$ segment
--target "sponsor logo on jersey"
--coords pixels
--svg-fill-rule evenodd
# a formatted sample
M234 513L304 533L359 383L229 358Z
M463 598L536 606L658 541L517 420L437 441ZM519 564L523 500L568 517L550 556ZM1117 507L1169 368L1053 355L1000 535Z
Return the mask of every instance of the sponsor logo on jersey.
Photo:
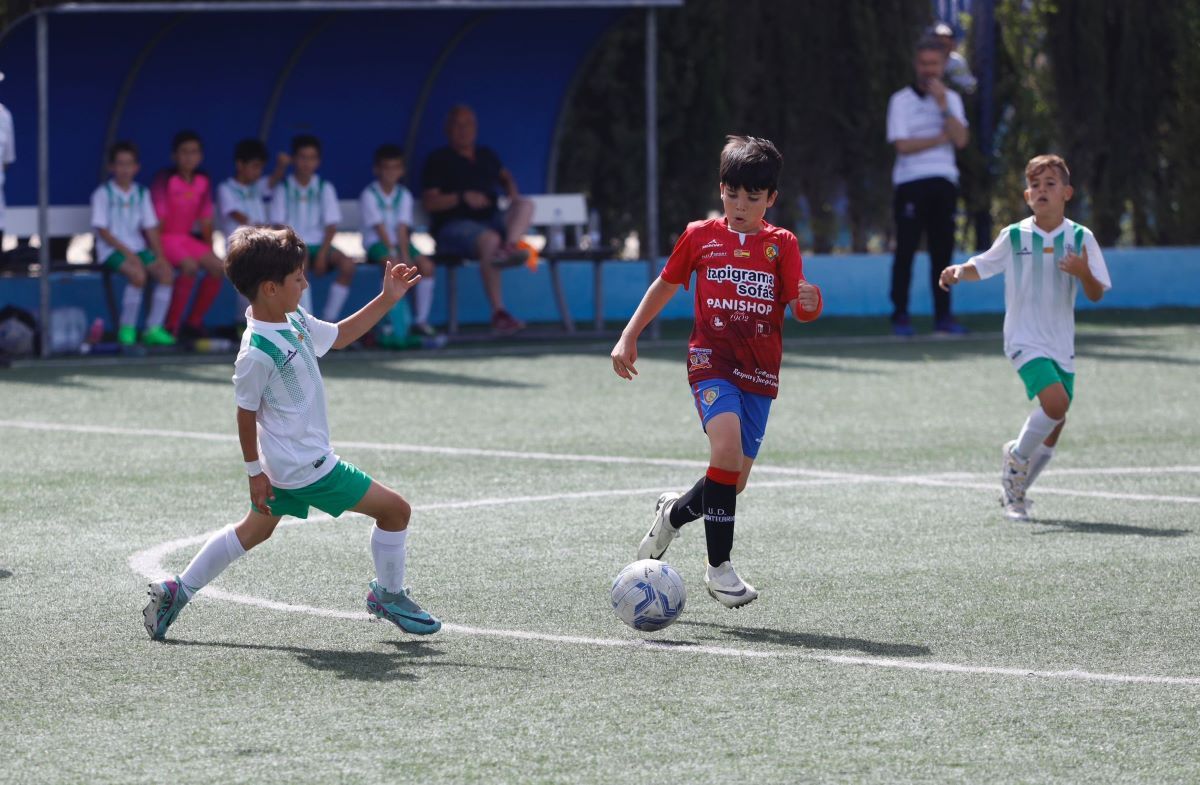
M771 324L763 321L756 321L756 334L759 336L766 336L771 334L772 332Z
M741 248L736 248L733 252L734 257L741 258L748 258L752 255L749 250Z
M767 244L764 249L767 260L774 260L779 254L779 246L775 244Z
M714 314L710 319L710 325L714 330L719 331L725 330L728 324L725 317L719 314Z
M715 387L711 387L702 392L702 400L705 406L711 406L719 396L719 389Z
M689 353L689 371L711 368L712 366L710 361L712 350L704 348L692 348Z
M289 350L284 360L283 365L287 365L298 354L297 350Z
M1026 256L1032 256L1032 251L1028 248L1024 247L1019 251L1018 250L1017 255Z
M701 247L701 250L716 249L723 249L724 247L722 243L715 239L713 239Z

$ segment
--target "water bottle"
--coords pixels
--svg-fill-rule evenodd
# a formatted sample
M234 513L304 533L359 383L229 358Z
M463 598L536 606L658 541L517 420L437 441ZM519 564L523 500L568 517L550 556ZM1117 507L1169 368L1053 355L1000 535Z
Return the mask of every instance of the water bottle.
M560 251L566 248L565 231L561 221L561 209L555 207L553 215L554 217L553 223L550 228L549 245L551 251Z
M230 351L233 347L233 343L230 339L219 337L213 337L211 338L203 338L197 339L194 343L194 350L201 353L217 353Z
M589 247L595 249L601 247L602 239L600 215L597 209L593 209L589 211L588 230Z

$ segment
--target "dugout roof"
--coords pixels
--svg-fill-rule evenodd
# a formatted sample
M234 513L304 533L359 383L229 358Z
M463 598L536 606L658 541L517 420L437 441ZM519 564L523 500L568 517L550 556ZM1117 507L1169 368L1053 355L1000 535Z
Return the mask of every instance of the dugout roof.
M480 119L480 143L496 149L526 192L551 191L561 116L582 65L610 25L632 9L679 5L683 0L478 0L231 2L64 3L42 8L8 27L0 41L0 99L14 115L18 163L8 169L4 191L9 205L38 203L37 16L45 14L48 69L49 204L84 204L103 171L103 152L109 142L126 137L140 144L143 180L169 161L169 139L178 129L193 128L205 139L206 168L219 179L232 170L232 145L242 137L261 135L272 151L284 149L292 134L316 133L324 142L322 173L349 199L370 179L370 152L382 141L396 141L409 152L409 183L415 186L425 154L444 143L443 120L449 107L461 101L474 107Z

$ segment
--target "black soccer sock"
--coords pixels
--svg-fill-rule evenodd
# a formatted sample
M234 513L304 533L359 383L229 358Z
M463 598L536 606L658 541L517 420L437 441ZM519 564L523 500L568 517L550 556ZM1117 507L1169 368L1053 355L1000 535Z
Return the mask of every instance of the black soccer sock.
M709 564L715 567L730 560L734 536L738 472L710 467L706 475L703 492L704 520Z
M686 524L703 516L703 494L706 478L702 477L675 502L669 514L669 521L671 526L677 529Z

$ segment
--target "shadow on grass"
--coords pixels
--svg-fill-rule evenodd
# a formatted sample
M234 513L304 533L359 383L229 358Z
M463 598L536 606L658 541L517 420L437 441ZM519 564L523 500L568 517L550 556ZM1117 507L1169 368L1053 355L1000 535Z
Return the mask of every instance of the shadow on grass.
M1031 520L1031 524L1055 528L1042 531L1035 531L1034 534L1051 534L1072 532L1090 534L1120 535L1164 538L1181 537L1190 534L1192 530L1175 528L1161 529L1123 524L1043 518Z
M917 657L933 653L928 647L914 644L879 642L862 639L764 628L735 627L707 622L680 620L679 625L712 628L725 636L752 643L762 643L823 651L856 651L871 655L891 657Z
M5 579L12 576L13 573L11 571L4 569L0 569L0 579Z
M436 661L432 658L445 656L445 652L422 640L391 640L383 642L395 652L374 651L329 650L280 645L213 642L169 639L163 643L167 645L209 647L239 650L286 653L295 655L300 663L318 671L332 672L338 679L368 682L410 682L419 680L416 670L433 667L484 668L491 670L518 670L507 666L481 666L454 662Z

